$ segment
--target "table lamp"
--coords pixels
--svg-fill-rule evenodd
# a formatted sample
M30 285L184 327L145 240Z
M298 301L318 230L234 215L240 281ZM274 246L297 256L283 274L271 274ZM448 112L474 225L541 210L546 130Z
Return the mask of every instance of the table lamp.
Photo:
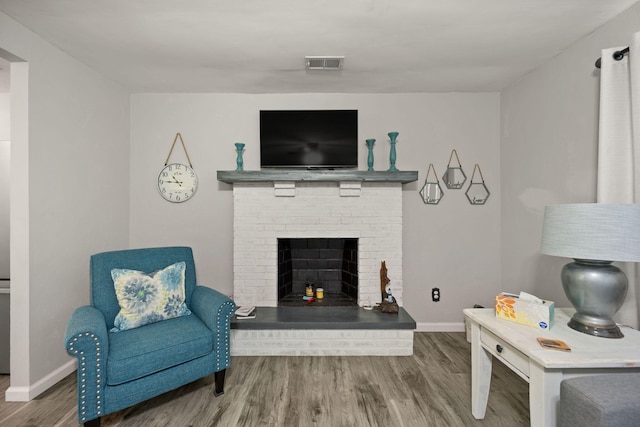
M623 338L622 333L612 318L624 302L628 288L628 280L624 272L611 263L615 261L624 262L640 262L640 204L612 204L586 203L548 206L545 209L541 248L541 252L548 255L572 258L576 261L564 266L561 273L561 280L566 295L576 310L568 324L571 328L584 333L600 337L615 338Z

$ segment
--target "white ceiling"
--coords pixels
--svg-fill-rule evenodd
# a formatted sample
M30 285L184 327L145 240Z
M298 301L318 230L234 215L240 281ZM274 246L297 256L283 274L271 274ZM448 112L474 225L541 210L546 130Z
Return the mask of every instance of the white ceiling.
M498 91L516 80L633 5L637 0L180 0L0 0L0 10L77 59L133 92L207 92L264 93L321 92L370 93ZM304 55L345 55L345 67L343 71L305 72Z

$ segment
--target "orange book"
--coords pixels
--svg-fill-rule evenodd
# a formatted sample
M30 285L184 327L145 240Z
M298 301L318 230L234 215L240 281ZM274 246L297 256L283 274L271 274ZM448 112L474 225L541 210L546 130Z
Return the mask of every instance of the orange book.
M565 351L571 351L571 348L563 341L555 339L550 339L538 337L537 340L542 347L556 350Z

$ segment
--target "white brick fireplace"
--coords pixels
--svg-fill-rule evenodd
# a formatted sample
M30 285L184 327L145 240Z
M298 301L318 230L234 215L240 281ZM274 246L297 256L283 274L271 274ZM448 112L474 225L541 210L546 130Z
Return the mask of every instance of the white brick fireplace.
M278 303L278 239L317 238L358 238L358 305L380 302L380 262L386 261L393 294L402 307L402 184L417 180L418 173L414 171L391 172L365 171L218 171L218 180L233 184L234 213L234 299L238 305L254 305L258 307L276 307ZM302 328L255 328L246 323L240 328L231 328L231 355L411 355L413 351L413 329L362 328L355 324L347 325L348 329L313 329L313 334Z
M358 238L358 302L360 306L380 302L380 261L386 261L392 292L402 307L402 182L312 181L277 181L273 182L233 182L234 216L234 299L238 305L251 305L266 307L277 307L278 239L289 238Z

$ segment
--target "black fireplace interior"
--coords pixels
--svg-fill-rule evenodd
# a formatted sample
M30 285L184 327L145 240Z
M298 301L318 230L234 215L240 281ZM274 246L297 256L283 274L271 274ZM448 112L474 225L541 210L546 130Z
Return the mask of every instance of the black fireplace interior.
M278 306L301 306L309 303L303 299L306 289L309 284L313 287L314 291L318 288L324 288L324 298L315 300L312 305L351 306L356 306L358 293L358 239L354 238L284 238L278 240Z

